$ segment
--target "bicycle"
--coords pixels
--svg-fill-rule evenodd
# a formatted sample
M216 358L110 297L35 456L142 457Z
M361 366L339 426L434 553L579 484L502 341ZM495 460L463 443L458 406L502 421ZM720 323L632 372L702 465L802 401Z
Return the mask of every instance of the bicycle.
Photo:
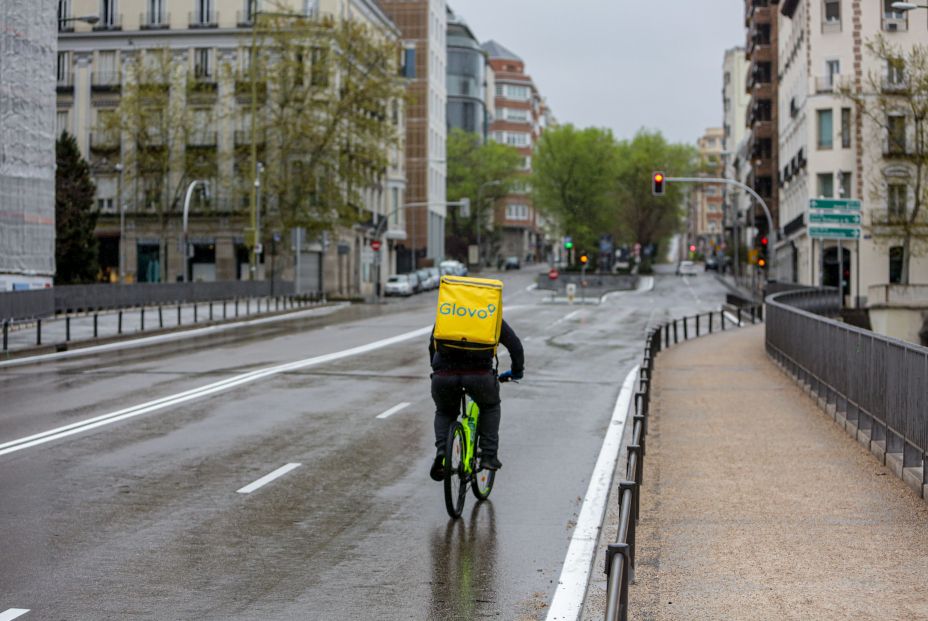
M461 406L461 419L456 421L449 430L445 449L446 460L444 482L444 495L447 512L452 519L460 518L463 509L469 485L478 501L486 500L490 495L495 480L496 470L479 469L477 449L479 438L478 426L479 420L479 408L462 389Z

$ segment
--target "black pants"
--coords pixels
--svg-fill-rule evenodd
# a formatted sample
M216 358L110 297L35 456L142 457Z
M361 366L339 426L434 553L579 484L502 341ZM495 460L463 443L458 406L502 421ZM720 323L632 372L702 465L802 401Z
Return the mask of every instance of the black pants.
M444 450L449 429L461 412L461 389L463 388L480 409L478 432L480 436L480 449L486 454L496 455L498 448L498 434L501 416L499 389L499 383L494 372L490 370L485 374L439 375L432 374L431 393L436 406L434 425L437 449Z

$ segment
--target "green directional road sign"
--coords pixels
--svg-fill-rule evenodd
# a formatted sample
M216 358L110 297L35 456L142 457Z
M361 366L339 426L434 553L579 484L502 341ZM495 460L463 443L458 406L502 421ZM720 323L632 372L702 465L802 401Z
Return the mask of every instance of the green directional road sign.
M837 240L846 239L856 240L860 239L860 228L819 227L809 227L808 233L810 237L818 239L833 239Z
M809 223L837 224L851 224L858 225L862 222L860 214L839 213L815 212L809 214Z
M809 200L809 210L837 210L860 211L861 207L861 202L857 199L828 199L822 198L816 199L814 198Z

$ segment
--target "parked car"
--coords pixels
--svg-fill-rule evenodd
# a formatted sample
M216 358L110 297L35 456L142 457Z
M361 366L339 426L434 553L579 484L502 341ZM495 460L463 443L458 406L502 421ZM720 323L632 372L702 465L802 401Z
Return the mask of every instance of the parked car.
M717 258L711 256L706 259L705 263L705 267L706 271L719 271L719 262Z
M416 273L420 281L422 291L428 291L438 287L438 283L434 281L428 268L424 268L416 271Z
M466 276L468 273L468 268L458 261L454 260L449 260L447 261L442 261L439 266L442 275Z
M694 275L698 273L698 269L695 263L691 261L682 261L678 264L677 271L677 275Z
M517 270L521 268L520 260L518 256L510 256L505 259L504 265L504 269L508 271L513 269Z
M384 292L386 296L411 296L414 292L412 284L408 274L397 274L389 277L385 285Z
M433 283L433 288L436 289L440 286L441 280L442 275L438 267L431 267L427 269L428 271Z
M412 287L413 293L418 293L422 291L422 284L418 276L418 272L410 272L405 274L408 278Z

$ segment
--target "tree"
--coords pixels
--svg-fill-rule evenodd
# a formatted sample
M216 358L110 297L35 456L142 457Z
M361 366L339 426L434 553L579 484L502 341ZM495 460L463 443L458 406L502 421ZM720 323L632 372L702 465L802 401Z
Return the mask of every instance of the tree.
M618 162L615 139L609 130L597 128L578 129L568 124L544 131L538 143L533 158L532 184L535 206L558 221L564 232L572 237L577 248L597 248L599 236L614 229L617 208L614 193Z
M56 142L56 242L55 246L56 270L55 282L60 285L95 282L99 271L98 254L98 241L94 234L98 214L93 205L96 188L91 178L89 164L82 158L75 137L63 132Z
M865 45L881 70L869 72L860 85L846 85L838 90L847 99L854 103L857 114L868 120L876 144L883 144L882 157L874 157L869 194L875 201L886 204L886 209L872 210L868 230L875 242L885 245L901 244L902 254L901 284L909 284L911 258L928 251L928 135L928 46L919 44L903 49L889 43L881 34Z
M249 85L258 96L247 108L246 132L254 122L255 135L267 146L261 147L270 216L286 227L304 227L311 235L363 220L362 193L381 186L387 171L390 149L399 142L398 125L404 88L397 71L398 51L395 41L353 19L309 18L278 5L279 11L258 14L252 38L256 46L242 79L256 82ZM248 160L248 173L240 177L249 184L252 177Z
M461 217L458 209L450 210L448 219L451 233L446 243L448 255L466 261L468 245L476 243L476 234L478 223L486 223L494 205L502 198L509 194L520 177L521 157L515 148L495 142L483 142L478 134L455 129L449 133L447 141L447 197L449 202L456 202L463 198L470 199L471 208L469 217ZM492 231L488 237L492 239L496 231ZM482 235L481 244L485 241Z
M698 165L698 156L695 149L689 145L668 143L660 133L640 130L632 140L619 142L616 152L617 167L615 179L614 194L617 205L616 237L627 243L658 244L677 231L682 216L683 188L675 184L665 184L665 195L658 197L651 193L651 174L658 169L669 176L687 176L693 173Z

